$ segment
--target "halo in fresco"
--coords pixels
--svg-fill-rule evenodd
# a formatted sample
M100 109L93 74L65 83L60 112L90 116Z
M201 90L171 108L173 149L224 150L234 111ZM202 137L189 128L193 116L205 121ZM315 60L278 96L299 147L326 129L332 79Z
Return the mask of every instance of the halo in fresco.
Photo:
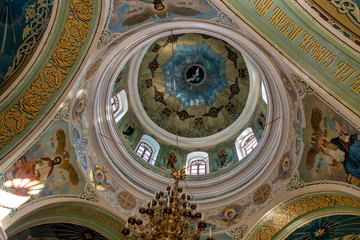
M240 52L224 41L205 34L181 34L162 38L153 43L145 54L139 70L138 85L147 87L139 87L139 95L147 115L160 127L171 133L192 138L210 136L224 129L234 122L241 114L245 106L249 91L249 77L245 62Z

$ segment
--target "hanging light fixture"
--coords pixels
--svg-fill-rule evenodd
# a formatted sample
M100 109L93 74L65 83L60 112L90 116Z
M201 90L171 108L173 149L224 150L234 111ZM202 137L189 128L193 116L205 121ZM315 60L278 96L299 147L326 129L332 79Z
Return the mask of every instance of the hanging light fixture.
M199 240L201 234L208 224L203 220L203 216L195 202L190 195L183 193L183 189L179 185L179 181L183 181L185 178L185 169L172 169L172 179L175 180L173 186L167 186L167 193L160 191L155 193L155 197L150 202L147 207L142 207L138 210L142 218L137 218L134 216L129 217L126 227L121 231L126 240L131 238L131 230L134 232L138 239L147 240ZM211 231L210 236L205 240L216 240L211 237Z
M125 228L121 231L126 240L131 238L131 229L138 239L145 240L200 240L200 236L207 226L207 224L203 219L203 214L199 210L199 206L195 204L195 199L193 199L191 195L184 193L182 187L179 186L179 182L185 180L185 169L173 169L171 174L174 184L167 186L167 192L160 191L155 193L155 196L146 207L139 208L140 218L136 218L134 214L129 218ZM176 88L174 66L174 45L176 37L171 34L169 41L171 42L172 62L172 71L174 91L174 100L173 105L175 110ZM176 134L177 150L178 148L178 130L176 126ZM216 240L211 237L211 228L210 231L210 236L205 240Z

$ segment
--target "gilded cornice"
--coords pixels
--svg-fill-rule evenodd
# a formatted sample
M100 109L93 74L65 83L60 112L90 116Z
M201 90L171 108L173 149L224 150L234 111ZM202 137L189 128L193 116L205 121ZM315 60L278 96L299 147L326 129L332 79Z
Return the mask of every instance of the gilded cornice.
M30 85L23 93L17 102L14 104L5 112L0 117L0 149L13 140L14 137L22 133L29 123L38 117L40 111L44 109L57 91L58 91L68 76L71 68L74 64L78 57L86 40L87 35L90 27L90 21L93 16L93 0L70 0L70 6L63 29L61 32L59 40L54 49L49 60L44 67Z
M333 207L349 207L360 208L360 201L357 199L351 197L338 194L322 194L320 195L315 195L307 196L300 198L296 199L285 204L265 218L259 225L251 235L250 239L261 240L273 239L280 231L293 221L299 217L303 216L305 214L313 212L317 210Z

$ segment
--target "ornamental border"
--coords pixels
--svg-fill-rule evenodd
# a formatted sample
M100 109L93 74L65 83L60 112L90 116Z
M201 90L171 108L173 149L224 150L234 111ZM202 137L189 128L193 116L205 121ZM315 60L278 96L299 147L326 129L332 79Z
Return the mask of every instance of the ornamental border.
M314 211L331 207L353 207L360 208L360 201L354 197L354 198L338 194L328 194L324 193L320 195L313 195L304 197L300 199L298 198L283 205L277 211L261 221L260 225L257 229L253 230L250 234L251 239L258 240L271 240L285 227L297 218L303 215Z
M3 114L0 117L0 150L13 139L13 137L21 133L25 128L48 103L55 93L60 87L70 72L69 68L73 66L85 42L90 26L89 22L92 18L93 12L94 0L70 0L69 4L70 6L64 28L60 34L60 38L52 53L50 58L45 66L31 84L29 88L24 92L18 101Z

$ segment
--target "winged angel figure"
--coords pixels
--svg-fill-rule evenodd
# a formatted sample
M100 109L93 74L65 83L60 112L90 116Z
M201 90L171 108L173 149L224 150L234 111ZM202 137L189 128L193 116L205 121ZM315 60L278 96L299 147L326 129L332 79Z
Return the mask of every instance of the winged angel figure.
M133 12L137 12L140 11L140 12L129 17L124 21L122 25L123 27L128 26L132 26L146 21L152 17L153 19L160 18L164 18L168 17L172 14L183 16L195 16L201 13L200 11L192 9L192 8L185 7L181 7L173 4L168 1L165 5L160 1L162 0L155 0L153 1L153 5L152 7L149 3L145 6L141 6L142 9L138 9Z
M345 158L345 153L337 147L338 146L328 140L324 135L323 131L320 126L321 121L323 116L321 110L315 107L312 111L311 122L311 126L313 130L311 141L312 147L308 150L307 154L306 165L308 169L314 168L315 162L315 157L320 153L322 153L326 162L327 163L332 166L336 166L339 162L343 162Z
M219 221L222 225L227 226L225 225L229 226L235 224L240 220L244 213L244 210L248 207L249 207L251 203L250 202L243 205L233 205L229 206L222 210L219 214L214 216L210 216L209 219L213 219Z
M24 155L22 158L26 162L17 169L15 174L15 178L28 179L33 180L37 180L44 185L48 177L52 174L55 167L58 166L68 172L70 180L73 185L77 185L79 181L79 178L73 166L69 161L70 153L65 149L66 145L66 138L65 133L63 129L58 129L56 132L57 146L54 159L51 159L47 157L39 158L35 158L31 160L27 161Z

